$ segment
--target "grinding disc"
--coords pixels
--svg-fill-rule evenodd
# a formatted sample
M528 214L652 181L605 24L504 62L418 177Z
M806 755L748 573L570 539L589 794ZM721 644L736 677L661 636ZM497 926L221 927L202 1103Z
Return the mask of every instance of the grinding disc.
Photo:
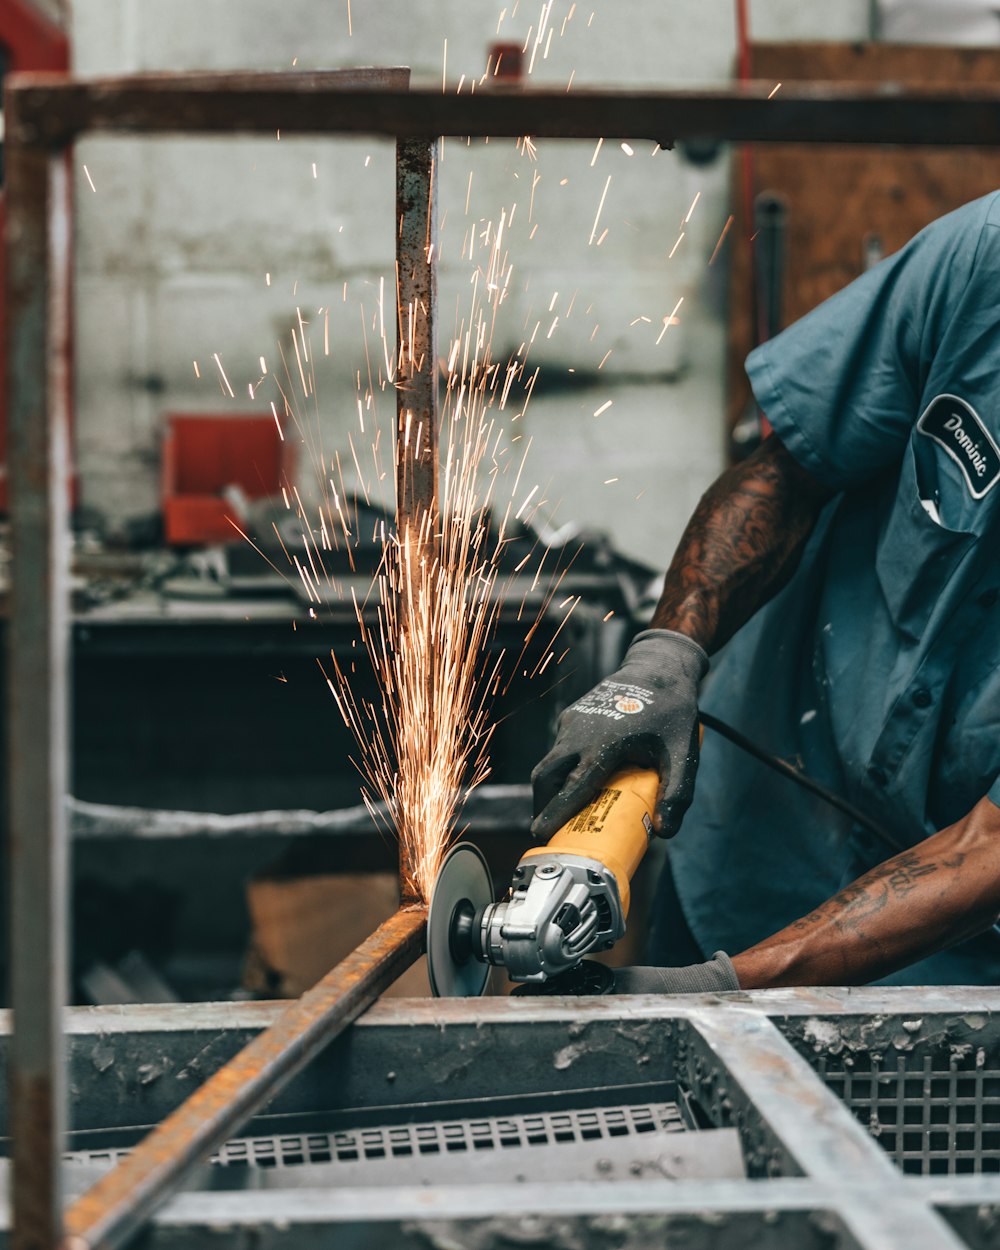
M480 850L470 843L459 843L447 855L436 880L430 902L427 925L427 964L432 993L439 997L461 997L478 996L483 993L489 973L489 965L476 959L471 953L464 960L456 958L453 939L457 920L462 912L468 913L470 906L477 922L485 909L492 901L492 882L485 858Z

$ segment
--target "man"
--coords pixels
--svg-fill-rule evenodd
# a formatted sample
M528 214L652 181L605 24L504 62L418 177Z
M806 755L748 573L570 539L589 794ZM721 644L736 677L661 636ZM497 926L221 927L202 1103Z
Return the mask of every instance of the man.
M655 824L665 837L676 833L688 808L682 836L672 843L654 919L652 961L693 966L651 974L628 987L672 990L861 983L1000 983L1000 781L1000 192L946 216L747 359L753 392L775 431L751 458L725 472L702 499L681 540L651 624L632 644L620 669L562 715L555 746L534 772L537 836L550 836L625 761L657 764L663 784ZM702 706L867 811L890 834L900 854L795 784L780 779L716 735L706 732L696 791L698 684L710 665ZM636 712L615 711L626 686Z

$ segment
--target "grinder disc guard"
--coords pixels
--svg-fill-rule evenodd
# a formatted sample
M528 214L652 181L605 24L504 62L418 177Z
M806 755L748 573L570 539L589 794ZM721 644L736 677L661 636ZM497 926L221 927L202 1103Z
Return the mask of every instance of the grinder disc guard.
M476 958L472 951L473 927L479 924L484 910L492 901L492 882L485 858L480 850L470 843L458 843L446 856L434 886L429 907L427 926L427 966L432 993L439 997L465 997L482 995L489 975L489 965Z

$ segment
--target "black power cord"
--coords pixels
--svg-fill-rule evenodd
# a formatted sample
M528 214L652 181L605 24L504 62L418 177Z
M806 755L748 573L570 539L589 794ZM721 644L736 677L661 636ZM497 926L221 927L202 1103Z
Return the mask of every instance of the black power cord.
M728 740L774 771L794 782L809 792L821 798L833 807L849 816L857 824L897 851L910 849L876 821L842 797L808 776L783 759L768 752L731 726L708 713L700 712L698 717L704 726Z

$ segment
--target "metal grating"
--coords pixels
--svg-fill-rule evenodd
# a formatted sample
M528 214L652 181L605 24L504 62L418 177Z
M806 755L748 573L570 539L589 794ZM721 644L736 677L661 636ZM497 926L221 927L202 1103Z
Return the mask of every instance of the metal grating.
M527 1114L376 1127L321 1133L287 1134L231 1139L209 1162L226 1167L280 1168L306 1164L354 1163L438 1155L494 1151L600 1141L643 1134L684 1132L691 1127L676 1102L542 1112ZM66 1159L80 1163L115 1164L130 1153L128 1148L73 1152Z
M818 1070L829 1088L840 1097L904 1173L918 1175L946 1175L1000 1172L1000 1070L988 1066L985 1049L960 1044L945 1052L908 1051L885 1058L876 1053L821 1058Z

